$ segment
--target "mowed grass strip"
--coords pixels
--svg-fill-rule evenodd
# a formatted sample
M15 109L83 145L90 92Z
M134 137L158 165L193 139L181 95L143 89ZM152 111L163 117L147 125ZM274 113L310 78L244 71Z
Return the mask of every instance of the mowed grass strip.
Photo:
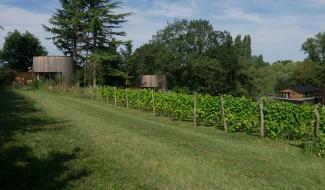
M0 178L10 173L10 177L0 180L7 189L11 187L34 189L205 189L325 189L325 160L305 155L301 149L285 143L265 140L242 134L226 134L216 129L202 127L194 128L191 123L181 122L172 122L167 118L155 117L151 114L122 108L115 108L110 105L72 97L61 94L48 93L43 91L1 90L1 121L0 140L1 161L7 162L10 167L2 166L0 172ZM22 146L24 154L13 154L17 148ZM14 182L9 178L14 178Z

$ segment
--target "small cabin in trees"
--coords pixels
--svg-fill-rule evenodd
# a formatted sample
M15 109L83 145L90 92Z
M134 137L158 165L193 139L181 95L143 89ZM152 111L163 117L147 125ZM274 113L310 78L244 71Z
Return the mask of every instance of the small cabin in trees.
M141 88L153 89L158 90L165 91L169 90L167 88L167 79L165 75L140 75L138 79L138 87Z
M301 103L305 102L316 103L318 100L319 92L320 92L319 88L316 87L312 85L308 84L309 85L304 85L291 87L284 89L280 91L280 95L277 98L277 99L289 101L295 103Z

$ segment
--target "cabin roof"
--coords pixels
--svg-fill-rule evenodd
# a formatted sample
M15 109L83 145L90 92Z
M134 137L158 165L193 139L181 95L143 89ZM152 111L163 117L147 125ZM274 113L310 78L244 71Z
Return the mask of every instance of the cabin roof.
M280 91L283 92L287 90L291 90L299 93L310 93L319 91L320 90L316 87L312 85L308 84L309 85L304 85L292 87L287 88L287 89Z

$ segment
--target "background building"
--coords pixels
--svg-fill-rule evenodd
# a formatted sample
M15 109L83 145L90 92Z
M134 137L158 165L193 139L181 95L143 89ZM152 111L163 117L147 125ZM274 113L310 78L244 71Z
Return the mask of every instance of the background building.
M72 85L74 76L75 70L72 58L71 57L57 56L39 56L33 58L33 73L34 73L38 80L60 80L63 84L68 85Z

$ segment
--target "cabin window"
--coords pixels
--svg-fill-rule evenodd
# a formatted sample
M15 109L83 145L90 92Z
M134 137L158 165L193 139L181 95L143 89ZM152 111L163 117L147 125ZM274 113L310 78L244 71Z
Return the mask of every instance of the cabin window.
M282 93L282 98L284 98L289 99L290 97L289 93Z
M37 74L38 78L38 80L45 80L47 81L52 80L57 81L61 81L63 76L62 73L63 72L50 72L48 73L39 73Z

